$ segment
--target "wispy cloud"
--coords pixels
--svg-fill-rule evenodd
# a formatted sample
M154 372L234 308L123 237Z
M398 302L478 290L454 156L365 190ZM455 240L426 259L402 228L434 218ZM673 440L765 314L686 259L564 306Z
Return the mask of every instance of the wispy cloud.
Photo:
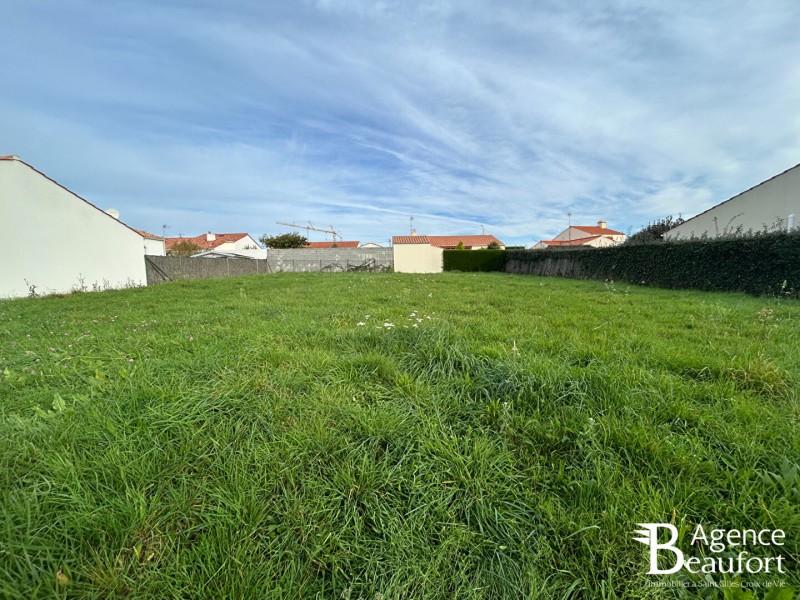
M800 162L800 67L797 62L800 5L792 0L652 3L629 0L501 6L486 1L384 2L363 1L269 2L123 2L103 6L86 0L57 5L36 0L7 7L0 31L12 52L0 67L6 91L0 98L0 153L16 153L99 206L115 206L133 226L189 234L209 230L248 230L255 235L282 230L276 220L332 224L348 238L380 241L407 230L411 214L422 233L472 233L484 227L509 243L529 243L560 231L570 211L574 222L606 218L616 229L634 229L666 214L693 214Z

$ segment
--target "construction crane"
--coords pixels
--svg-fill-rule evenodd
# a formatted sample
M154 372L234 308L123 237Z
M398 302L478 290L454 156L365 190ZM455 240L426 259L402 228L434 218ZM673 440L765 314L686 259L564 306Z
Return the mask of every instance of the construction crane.
M330 229L324 229L316 227L310 222L305 226L292 223L280 222L276 222L277 224L307 230L307 237L310 230L332 234L333 242L337 242L337 236L341 242L341 237L338 231L334 230L332 225L329 225Z

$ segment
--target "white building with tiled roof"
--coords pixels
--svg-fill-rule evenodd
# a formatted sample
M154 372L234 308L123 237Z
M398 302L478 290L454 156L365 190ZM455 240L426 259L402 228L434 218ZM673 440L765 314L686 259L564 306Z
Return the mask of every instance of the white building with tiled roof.
M247 233L215 233L210 232L192 237L172 237L166 238L166 249L169 254L178 244L189 244L195 246L201 250L217 250L221 252L238 252L244 250L258 250L262 248L259 243Z
M135 229L144 239L145 254L148 255L162 256L166 255L166 239L165 237L152 234L143 230Z
M416 244L427 243L432 246L444 249L455 249L459 247L459 242L466 249L477 250L491 247L499 249L505 249L505 244L493 235L465 235L435 236L428 235L422 236L415 235L405 236L395 236L391 239L393 244Z
M443 271L443 250L448 249L456 249L460 245L466 250L474 250L485 249L489 247L504 249L505 245L493 235L432 236L428 235L422 236L414 234L407 236L393 236L392 241L395 272L418 273L439 273Z
M599 247L606 247L618 245L624 242L627 236L623 233L615 230L609 229L605 220L599 220L597 226L572 225L551 240L543 240L534 245L532 249L542 249L554 247L569 247L576 246Z
M0 156L0 241L3 253L3 263L0 269L0 298L131 286L146 284L144 240L142 235L113 216L85 200L15 156Z

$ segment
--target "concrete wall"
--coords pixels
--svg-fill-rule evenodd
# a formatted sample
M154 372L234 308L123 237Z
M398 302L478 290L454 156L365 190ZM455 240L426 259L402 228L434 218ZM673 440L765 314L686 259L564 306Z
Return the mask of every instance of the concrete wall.
M200 279L252 274L264 274L282 272L340 272L362 270L383 271L392 269L392 249L369 249L276 249L268 250L268 259L191 258L175 256L147 256L147 281L148 285L179 279Z
M781 229L785 232L788 215L795 214L795 227L800 226L800 164L791 169L764 182L698 215L664 234L665 239L685 239L704 236L714 237L730 234L735 234L740 226L742 233L763 231L765 227L772 231L778 221L782 223Z
M391 270L393 266L392 250L388 248L329 248L324 249L268 249L268 261L273 271L296 272L338 271L361 270Z
M88 203L18 159L2 159L0 165L0 298L28 296L32 284L37 294L67 292L77 289L91 289L143 285L146 280L144 258L144 238L134 231L96 207Z
M397 244L393 246L394 258L394 269L397 272L408 273L441 273L443 270L443 249L426 244Z
M267 260L245 259L210 258L196 258L176 256L146 256L147 284L152 285L182 279L200 279L255 274L266 274L270 272Z

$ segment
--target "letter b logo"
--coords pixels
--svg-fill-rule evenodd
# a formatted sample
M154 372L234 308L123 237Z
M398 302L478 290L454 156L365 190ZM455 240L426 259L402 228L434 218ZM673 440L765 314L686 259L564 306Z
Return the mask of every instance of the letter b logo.
M677 572L683 567L684 557L683 552L674 545L678 539L678 531L676 527L670 524L660 523L637 523L637 525L644 528L635 532L647 537L637 537L633 539L649 546L650 550L650 569L647 574L671 574ZM667 569L659 569L658 564L658 550L665 550L670 552L674 555L676 560L675 565ZM666 528L670 533L670 539L665 543L658 543L658 528Z

